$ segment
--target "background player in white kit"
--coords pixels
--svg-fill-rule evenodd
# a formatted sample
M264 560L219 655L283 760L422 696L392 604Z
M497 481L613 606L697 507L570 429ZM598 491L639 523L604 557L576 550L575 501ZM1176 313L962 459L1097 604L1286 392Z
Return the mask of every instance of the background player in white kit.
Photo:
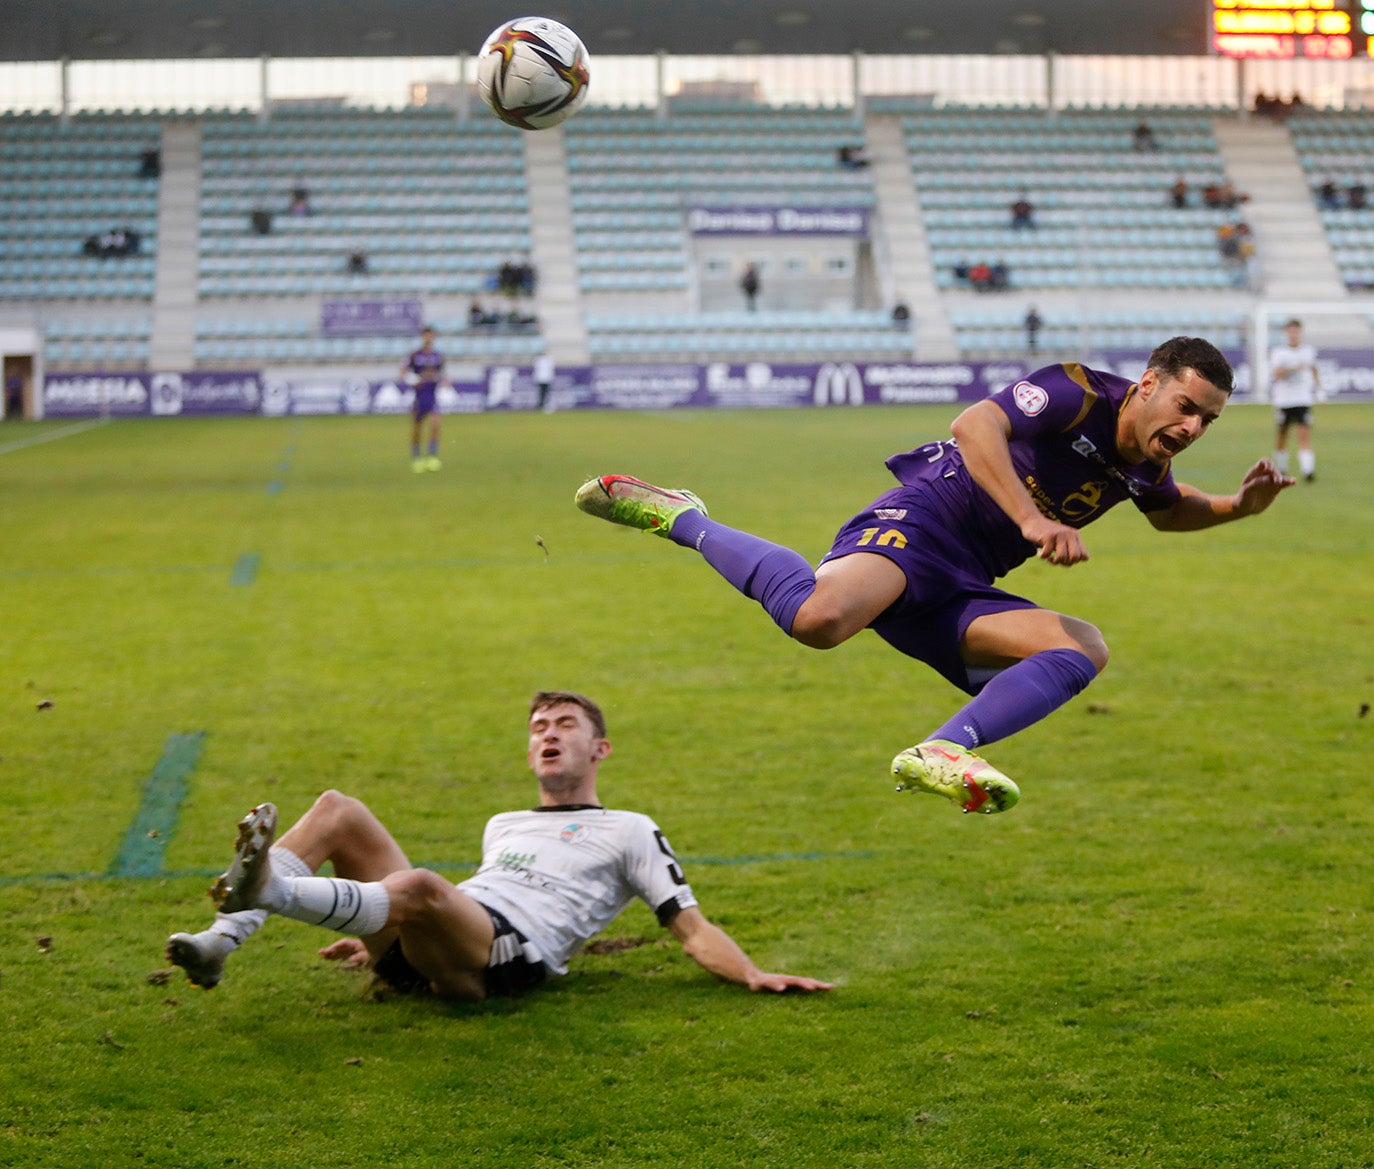
M592 700L570 691L537 693L531 703L527 760L539 782L540 807L493 816L484 833L482 862L474 877L455 885L432 871L414 868L380 821L358 800L327 790L274 847L275 807L260 804L240 824L234 863L211 890L220 910L212 927L197 934L174 933L167 943L167 957L207 990L219 982L227 956L273 913L352 935L320 950L322 956L356 965L371 960L376 975L399 990L429 990L443 997L476 1001L494 994L517 994L567 971L567 961L588 939L610 923L635 896L644 901L703 969L755 991L826 990L832 985L814 979L761 971L727 934L704 917L664 835L649 816L602 807L596 793L596 771L611 751L601 711ZM333 862L334 878L312 876L326 860Z
M1315 456L1311 441L1312 409L1320 387L1316 365L1317 355L1314 347L1303 342L1301 321L1291 318L1284 326L1286 343L1272 348L1270 354L1270 386L1276 421L1275 462L1280 472L1286 474L1288 469L1287 434L1291 426L1297 429L1299 470L1305 482L1313 482L1315 478Z

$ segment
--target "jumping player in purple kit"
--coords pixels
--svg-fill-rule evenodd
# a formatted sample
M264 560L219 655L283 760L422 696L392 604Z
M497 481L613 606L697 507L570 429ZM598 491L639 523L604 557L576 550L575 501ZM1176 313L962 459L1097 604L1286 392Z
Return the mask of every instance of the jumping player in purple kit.
M928 664L973 698L926 741L899 754L891 766L899 787L944 795L968 812L1001 813L1020 800L1019 787L974 751L1040 721L1087 686L1106 665L1109 651L1098 628L995 587L993 582L1032 556L1066 567L1089 559L1079 530L1127 498L1161 531L1194 531L1262 512L1293 482L1266 459L1249 468L1234 495L1212 495L1174 480L1169 464L1218 418L1233 387L1233 372L1221 352L1201 338L1175 337L1154 350L1138 383L1074 363L1048 366L963 411L952 424L953 436L886 460L899 484L846 523L816 570L795 552L711 520L697 496L620 475L600 476L579 488L576 504L589 514L656 534L697 550L735 588L759 602L785 633L810 648L831 649L868 627L902 653Z
M421 331L422 346L408 356L401 368L401 380L414 384L414 400L412 406L411 450L412 468L416 473L440 470L442 465L438 457L440 430L440 415L437 403L437 388L443 378L444 356L434 348L435 330L427 326ZM425 457L421 455L422 428L428 418L428 440Z

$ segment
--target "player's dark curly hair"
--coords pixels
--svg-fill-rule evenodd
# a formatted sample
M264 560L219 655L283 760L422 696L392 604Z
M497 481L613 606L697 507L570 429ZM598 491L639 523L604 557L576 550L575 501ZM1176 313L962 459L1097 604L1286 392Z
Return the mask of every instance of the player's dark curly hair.
M1202 338L1181 336L1176 336L1159 345L1151 354L1146 366L1162 377L1177 377L1185 368L1191 368L1212 385L1229 395L1234 389L1234 373L1228 360L1214 345Z
M606 722L602 711L596 702L584 695L569 691L552 690L536 692L530 704L529 716L533 717L536 712L560 705L571 704L580 707L587 715L597 738L606 738Z

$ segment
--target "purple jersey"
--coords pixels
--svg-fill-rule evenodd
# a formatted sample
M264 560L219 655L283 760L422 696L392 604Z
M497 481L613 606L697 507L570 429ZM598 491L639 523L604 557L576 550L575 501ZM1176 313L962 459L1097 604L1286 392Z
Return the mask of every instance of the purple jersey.
M1039 509L1049 518L1075 528L1084 527L1127 497L1143 512L1169 508L1180 496L1168 465L1126 463L1117 452L1116 435L1119 413L1138 387L1126 379L1072 363L1045 367L990 397L1011 420L1010 454L1017 473ZM955 537L995 580L1026 560L1035 550L1012 520L972 478L954 441L946 439L888 459L886 464L901 484L924 489L931 507L928 514Z
M444 356L436 350L422 348L413 352L407 360L406 367L418 376L420 386L432 389L441 376L444 364Z

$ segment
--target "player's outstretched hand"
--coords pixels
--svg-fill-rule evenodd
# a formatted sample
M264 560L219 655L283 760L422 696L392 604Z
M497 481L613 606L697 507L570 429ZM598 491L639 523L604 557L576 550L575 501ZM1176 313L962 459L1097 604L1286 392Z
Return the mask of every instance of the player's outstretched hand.
M748 989L756 993L764 992L781 993L793 992L806 993L832 990L834 984L807 977L775 973L759 972L748 981Z
M318 950L319 956L327 960L341 962L345 967L355 968L364 965L369 961L370 955L361 939L354 937L343 937L329 945Z
M1297 479L1282 474L1270 459L1260 460L1247 471L1235 499L1235 506L1238 513L1246 516L1258 514L1266 509L1282 491L1294 485Z

